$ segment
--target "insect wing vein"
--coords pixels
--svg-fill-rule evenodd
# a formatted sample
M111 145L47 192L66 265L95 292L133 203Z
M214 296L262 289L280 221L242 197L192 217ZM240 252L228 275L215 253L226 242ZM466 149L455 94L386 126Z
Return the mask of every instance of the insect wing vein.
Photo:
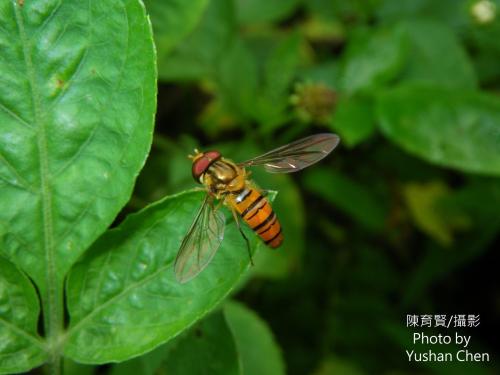
M207 195L202 204L187 234L184 238L176 258L174 268L176 277L179 282L184 283L190 280L202 271L209 263L220 246L224 235L225 218L222 212L214 208L213 199Z

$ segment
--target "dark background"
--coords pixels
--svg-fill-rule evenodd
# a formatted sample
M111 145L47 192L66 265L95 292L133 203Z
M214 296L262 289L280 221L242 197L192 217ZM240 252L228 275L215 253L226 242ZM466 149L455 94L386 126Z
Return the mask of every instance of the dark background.
M236 296L265 319L280 344L289 374L498 374L500 299L498 279L500 214L499 141L500 26L498 1L320 1L209 1L199 20L175 47L166 47L157 0L145 3L151 14L158 51L159 87L157 124L152 153L139 179L128 211L134 211L166 195L194 186L187 157L194 147L218 149L236 162L316 132L337 132L343 140L331 156L306 171L290 176L269 175L255 170L254 179L263 188L280 192L273 205L282 222L285 239L282 249L260 251L251 278ZM480 314L480 327L462 329L461 333L472 335L470 351L489 352L491 363L408 363L405 349L428 350L411 344L413 329L406 327L406 314ZM474 168L449 151L452 147L485 150L474 155ZM444 156L437 160L426 147L438 138L443 140ZM424 329L428 333L455 334L455 329ZM470 127L460 127L468 116L477 119ZM456 351L455 347L433 346L434 351ZM494 152L484 144L496 138ZM425 139L421 147L412 145L414 139ZM403 138L405 121L410 136ZM394 125L392 133L383 122Z

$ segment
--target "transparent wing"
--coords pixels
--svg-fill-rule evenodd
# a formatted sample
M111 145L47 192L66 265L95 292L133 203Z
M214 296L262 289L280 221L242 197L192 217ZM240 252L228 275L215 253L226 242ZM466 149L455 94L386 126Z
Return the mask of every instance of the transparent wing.
M238 164L243 167L258 166L264 166L267 172L276 173L286 173L295 172L305 168L319 161L328 155L338 144L340 139L337 135L329 133L323 133L310 136L293 142L275 149L257 157Z
M225 219L223 213L219 210L214 210L213 199L207 195L190 228L183 240L177 255L174 266L175 274L176 278L179 282L184 283L195 277L198 274L207 266L215 254L223 239L224 233Z

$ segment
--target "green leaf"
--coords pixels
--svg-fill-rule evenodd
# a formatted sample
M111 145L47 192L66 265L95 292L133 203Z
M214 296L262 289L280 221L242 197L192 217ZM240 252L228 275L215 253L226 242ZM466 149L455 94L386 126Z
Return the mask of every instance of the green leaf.
M383 229L387 212L387 208L375 194L367 188L359 183L339 173L324 167L317 166L313 169L304 173L304 182L306 189L317 194L351 217L369 230L378 231Z
M219 62L216 80L218 92L223 105L230 114L246 122L255 121L259 123L266 132L271 131L291 117L287 107L289 103L289 91L299 63L302 39L299 34L294 32L284 37L276 33L271 32L252 38L244 38L235 37L231 46L227 48L225 56Z
M232 44L226 51L225 57L220 63L216 79L221 97L226 107L242 116L248 117L255 113L255 107L257 100L257 89L258 85L257 64L254 57L249 49L241 39L235 39Z
M470 89L477 88L477 80L473 66L464 48L459 42L457 38L449 27L437 22L428 20L414 20L402 23L402 28L407 36L409 45L408 50L407 63L402 76L402 80L410 82L427 82L437 86Z
M272 98L282 96L284 92L288 89L296 69L299 62L299 51L302 39L298 33L292 33L277 44L268 58L264 67L264 78L268 91L268 95Z
M147 353L124 362L113 365L110 375L153 375L158 374L164 360L169 350L174 347L176 342L181 339L181 335L175 339Z
M183 237L188 231L205 193L198 191L190 191L168 197L127 218L120 226L106 233L94 244L89 252L73 269L69 277L67 289L68 306L71 319L65 347L65 354L81 363L102 363L112 361L121 361L148 351L174 337L212 310L236 285L249 266L249 260L244 241L234 224L227 225L223 243L209 266L194 279L185 284L178 283L174 278L173 263ZM248 233L254 249L259 240L252 234Z
M0 358L0 374L9 374L27 371L42 364L46 358L46 354L43 343L37 334L37 324L40 307L34 287L25 275L10 262L4 258L0 257Z
M60 282L75 260L111 222L130 196L135 177L145 161L151 142L155 104L155 81L154 52L150 29L142 6L136 1L101 1L88 4L77 1L48 1L26 2L22 8L15 2L4 3L0 12L1 34L3 49L0 70L5 82L0 89L0 122L2 126L0 137L0 201L2 208L0 224L7 235L3 237L1 251L29 274L44 293L48 287ZM97 22L95 14L108 14Z
M463 267L490 249L498 235L500 228L500 218L498 214L498 208L500 204L500 184L498 179L474 177L473 181L468 183L461 189L442 199L443 207L450 206L457 208L471 219L471 227L469 232L465 232L460 236L460 240L454 244L452 257L449 251L444 251L433 244L425 249L422 256L410 274L406 286L402 306L407 307L413 305L422 299L433 285L442 280L449 279L452 272Z
M450 193L448 187L440 181L423 184L411 183L406 185L403 189L403 193L410 212L417 226L424 232L444 246L448 246L452 244L453 240L453 233L455 229L470 227L470 222L467 216L461 215L451 215L440 207L439 202Z
M233 337L223 313L219 311L205 318L190 330L187 334L180 337L171 343L172 348L168 352L162 367L166 373L181 375L183 374L190 375L218 374L237 375L242 373L239 357Z
M443 88L408 86L389 91L380 96L377 106L377 114L382 132L392 141L409 152L430 162L440 165L457 169L461 171L495 175L500 175L500 154L497 149L500 142L500 104L497 98L484 94L460 91Z
M348 146L352 147L364 141L371 136L372 136L376 129L374 118L373 104L371 100L355 97L343 98L341 97L337 104L334 114L331 119L330 124L331 128L339 133L343 142Z
M310 66L299 71L299 77L307 82L321 83L327 86L331 89L336 89L339 85L340 76L339 65L336 61L332 60Z
M159 77L163 80L191 80L205 78L216 74L218 63L225 58L226 52L233 39L233 36L236 31L236 22L234 5L231 0L211 0L208 5L200 21L190 35L177 45L171 53L167 55L163 54L159 56L158 63ZM191 1L184 3L191 5Z
M153 26L155 43L157 48L158 59L162 59L165 56L184 38L194 29L201 17L208 4L208 0L193 0L189 1L179 0L144 0L145 4Z
M265 84L263 88L259 93L258 99L257 117L262 126L268 131L283 123L288 117L286 109L289 103L289 90L299 62L299 52L301 41L299 34L293 33L277 45L267 60L264 67L264 80Z
M462 32L464 24L466 24L468 15L466 9L468 2L470 5L470 0L443 0L439 1L429 0L383 0L375 3L378 5L376 9L377 16L382 22L386 23L397 22L403 20L408 20L412 21L418 18L431 20L435 20L442 24L452 27Z
M0 86L0 195L0 232L6 234L1 238L0 251L30 276L38 287L43 306L44 328L50 371L56 373L60 371L60 343L64 323L63 298L63 281L72 264L111 223L130 196L135 179L146 158L151 142L156 99L155 57L151 29L142 3L136 0L106 0L95 2L41 0L36 2L11 1L0 4L0 44L2 48L0 71L4 83Z
M230 300L224 307L224 311L227 321L235 339L237 348L240 355L243 369L242 373L248 375L276 375L285 374L285 366L280 349L275 341L272 333L267 325L258 315L241 304Z
M236 0L237 8L237 14L239 23L244 24L269 23L278 21L288 16L293 12L300 2L300 0L282 0L278 1L256 0Z
M187 331L169 342L144 355L114 366L111 375L150 375L162 373L181 375L186 374L191 375L211 373L216 374L241 374L239 359L233 337L222 312L218 311L208 316L196 324Z
M385 84L396 77L403 65L405 57L405 39L402 30L398 27L392 27L360 32L349 42L342 68L340 85L341 89L348 93L373 90Z

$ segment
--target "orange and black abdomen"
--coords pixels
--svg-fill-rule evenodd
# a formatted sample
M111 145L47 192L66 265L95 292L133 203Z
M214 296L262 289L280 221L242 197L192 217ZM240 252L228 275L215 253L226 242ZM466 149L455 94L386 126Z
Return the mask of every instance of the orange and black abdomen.
M257 189L247 187L232 197L231 202L233 206L250 228L254 230L269 247L276 248L281 245L283 238L279 221L271 206L267 200Z

